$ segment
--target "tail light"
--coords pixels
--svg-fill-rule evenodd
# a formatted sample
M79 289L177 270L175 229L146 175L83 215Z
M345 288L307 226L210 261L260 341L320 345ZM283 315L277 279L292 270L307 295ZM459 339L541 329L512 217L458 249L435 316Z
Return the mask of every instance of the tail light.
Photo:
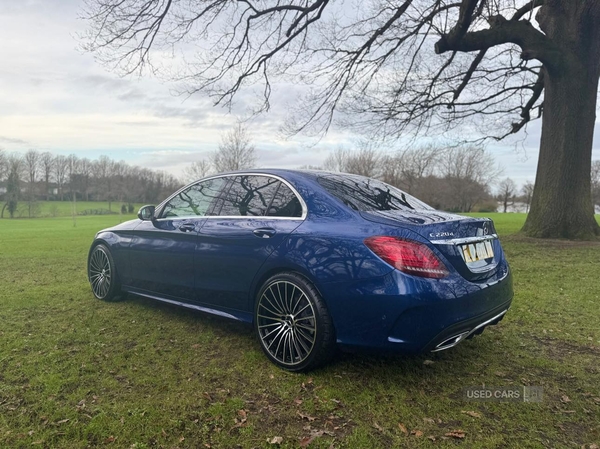
M435 254L425 245L415 241L403 239L395 237L381 236L375 236L364 240L365 245L369 248L377 255L392 266L401 271L412 275L430 278L442 278L448 275L448 271L445 266Z

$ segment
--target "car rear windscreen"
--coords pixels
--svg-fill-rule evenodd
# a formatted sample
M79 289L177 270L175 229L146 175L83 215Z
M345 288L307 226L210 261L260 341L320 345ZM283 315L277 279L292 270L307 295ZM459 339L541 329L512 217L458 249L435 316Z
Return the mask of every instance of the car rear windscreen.
M330 193L338 198L349 207L355 210L360 211L419 210L432 210L433 208L410 195L394 187L374 179L355 176L341 175L327 175L318 178L318 182Z

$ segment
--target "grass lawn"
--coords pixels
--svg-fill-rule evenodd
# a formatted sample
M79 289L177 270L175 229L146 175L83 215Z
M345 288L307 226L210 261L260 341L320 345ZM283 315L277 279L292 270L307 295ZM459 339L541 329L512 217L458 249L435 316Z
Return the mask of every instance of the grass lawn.
M38 201L33 204L34 218L60 217L73 216L73 203L69 201ZM126 203L115 201L110 203L99 201L77 201L75 205L76 211L79 214L92 210L109 210L116 214L120 214L121 205ZM25 201L19 201L17 209L15 213L15 218L29 218L29 204ZM137 203L134 206L135 214L142 205ZM4 215L5 219L9 217L9 213L5 210ZM1 203L0 208L5 204Z
M217 448L290 447L331 448L449 447L482 448L593 447L600 444L600 242L535 241L515 234L525 217L518 214L492 214L514 273L515 295L512 309L499 325L449 351L413 357L393 357L340 354L331 365L309 374L290 374L276 368L263 355L249 327L133 296L116 304L94 300L86 279L85 269L88 246L97 230L119 222L119 216L79 217L75 228L71 219L0 220L0 447L22 447ZM543 403L467 401L462 388L484 386L542 386Z

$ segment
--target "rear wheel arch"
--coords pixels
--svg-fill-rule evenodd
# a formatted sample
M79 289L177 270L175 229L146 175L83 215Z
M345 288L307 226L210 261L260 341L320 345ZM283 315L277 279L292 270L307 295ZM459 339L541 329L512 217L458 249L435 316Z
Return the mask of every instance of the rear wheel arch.
M303 278L307 282L311 284L317 291L326 303L328 302L324 299L321 291L308 272L300 267L284 266L279 266L277 267L273 267L258 275L255 279L251 289L249 298L250 304L250 309L253 313L255 308L258 294L268 280L277 274L288 273L293 273ZM253 323L254 321L254 314L253 316Z

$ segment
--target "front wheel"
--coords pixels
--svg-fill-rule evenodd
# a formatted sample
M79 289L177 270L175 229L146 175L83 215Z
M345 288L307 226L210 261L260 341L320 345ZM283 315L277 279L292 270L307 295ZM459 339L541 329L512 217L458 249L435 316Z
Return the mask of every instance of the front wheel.
M311 370L329 361L335 352L335 334L332 321L324 302L316 288L297 273L280 273L267 280L258 294L255 309L255 327L262 349L270 360L285 370L298 372Z
M88 260L88 277L94 296L99 299L107 301L114 301L120 299L120 288L113 258L108 248L103 244L99 244L93 248Z

